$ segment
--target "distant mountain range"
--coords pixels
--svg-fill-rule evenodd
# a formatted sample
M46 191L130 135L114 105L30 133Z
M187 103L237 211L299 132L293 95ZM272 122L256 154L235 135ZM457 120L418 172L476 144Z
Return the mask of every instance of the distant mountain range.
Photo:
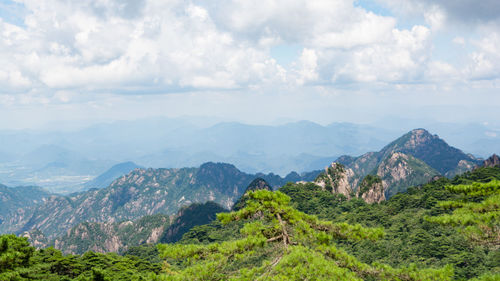
M369 152L357 157L341 156L322 172L318 170L300 174L293 172L284 177L274 174L249 174L241 171L231 164L209 162L195 168L165 169L140 168L134 162L126 162L113 167L85 185L89 190L65 196L51 194L38 187L28 187L10 188L0 185L0 198L4 203L0 207L0 233L10 232L23 233L36 245L52 245L69 253L81 253L88 250L121 252L132 246L145 243L174 242L180 239L192 226L207 223L215 218L215 213L243 206L246 200L244 195L247 191L259 189L276 189L288 182L311 183L318 187L342 194L348 198L359 197L370 203L383 201L397 193L405 191L409 186L419 185L441 176L451 177L480 165L484 162L451 146L443 140L423 129L414 129L375 152ZM500 160L496 155L485 161L484 165L497 165Z
M348 123L334 123L324 126L312 122L302 121L280 125L267 126L236 123L222 123L200 124L189 119L156 118L132 121L122 121L96 125L83 129L68 131L0 131L0 182L9 186L22 185L36 185L45 187L54 192L67 194L81 190L82 186L107 170L115 164L131 161L142 167L167 168L195 167L209 161L231 163L246 173L273 172L282 176L292 171L302 172L320 169L329 164L340 155L350 155L357 156L369 151L376 151L405 132L405 127L420 123L407 121L394 125L394 118L372 125L363 125ZM435 123L428 127L455 146L484 157L500 150L500 132L498 128L479 124L461 125ZM85 188L100 186L89 183Z
M87 182L82 185L82 189L79 191L82 191L94 188L104 188L108 186L116 179L131 172L133 170L139 168L143 168L135 163L129 161L129 162L120 163L115 165L103 173L92 180Z

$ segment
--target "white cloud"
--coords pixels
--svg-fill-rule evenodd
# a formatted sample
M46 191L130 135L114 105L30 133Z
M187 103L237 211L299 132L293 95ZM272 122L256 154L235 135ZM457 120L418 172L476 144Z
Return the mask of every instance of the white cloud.
M299 59L299 68L297 72L298 76L297 80L296 80L299 85L302 85L307 82L312 81L316 81L318 78L317 68L318 64L317 62L318 58L314 50L305 48L302 53Z
M420 80L422 73L429 58L429 36L430 32L426 27L420 26L415 26L410 30L403 30L393 29L388 40L383 42L358 48L352 51L334 51L331 60L336 60L341 61L332 77L333 81L386 82L409 83L413 81ZM343 62L340 58L344 58Z
M437 31L443 28L445 24L446 19L446 15L440 7L436 5L432 5L428 10L424 11L424 17L426 22L430 25L433 30Z
M471 43L476 46L477 50L473 52L469 55L469 64L464 73L471 79L483 80L498 79L500 78L500 32L494 27L490 27L483 30L483 35L480 40L475 40Z
M13 65L19 65L23 70L0 74L0 83L4 80L12 84L26 85L27 81L21 73L30 73L31 82L52 89L64 89L79 88L89 90L105 89L118 91L130 88L136 89L193 87L202 89L211 88L238 88L278 77L282 71L270 58L265 50L234 40L232 34L217 29L208 13L203 7L181 1L147 1L134 12L129 6L132 2L101 1L85 2L73 2L53 0L44 1L24 1L26 8L32 12L27 16L25 29L3 24L10 29L4 29L1 39L4 47L12 50L13 54L8 56L3 53L1 59ZM30 46L17 49L11 48L16 45Z
M72 103L80 100L77 96L100 93L159 93L189 90L247 90L251 92L272 88L305 91L313 84L332 88L359 83L367 91L396 85L434 84L452 81L498 77L500 61L498 31L494 37L484 35L473 43L476 48L465 65L455 64L433 57L433 42L438 31L444 33L451 8L431 1L380 0L407 12L420 13L424 19L419 23L402 28L397 17L379 15L354 5L352 0L295 0L243 1L239 0L207 1L158 0L128 1L97 0L89 1L38 0L22 0L26 9L25 26L20 27L0 21L0 78L1 94L19 95L14 99L24 103L37 102ZM280 44L300 46L302 52L290 66L279 65L271 55L271 48ZM459 33L453 41L458 45L473 41ZM4 104L13 100L4 98Z

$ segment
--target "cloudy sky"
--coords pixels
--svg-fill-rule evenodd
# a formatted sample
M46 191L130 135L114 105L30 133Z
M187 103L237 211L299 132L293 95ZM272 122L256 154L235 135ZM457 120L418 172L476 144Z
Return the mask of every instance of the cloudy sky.
M263 124L291 120L307 119L325 124L336 121L366 122L394 116L413 119L422 118L448 122L479 122L500 123L500 5L497 0L273 0L261 1L239 0L81 0L0 0L0 128L37 128L63 120L80 124L109 120L142 118L154 116L207 116L221 119Z

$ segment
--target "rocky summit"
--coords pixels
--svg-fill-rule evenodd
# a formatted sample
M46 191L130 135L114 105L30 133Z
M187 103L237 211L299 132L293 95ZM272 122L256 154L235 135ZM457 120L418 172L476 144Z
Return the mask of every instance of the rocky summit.
M499 167L500 165L500 157L498 155L494 154L491 156L483 162L482 166L485 167Z
M341 156L313 182L318 185L333 192L342 194L349 198L355 196L363 198L367 202L379 202L387 199L399 192L404 192L408 187L426 183L436 176L440 175L450 177L471 170L480 160L457 149L448 145L445 141L423 129L414 129L389 144L379 151L366 153L358 157L346 156ZM381 181L374 181L374 178L367 178L375 175Z

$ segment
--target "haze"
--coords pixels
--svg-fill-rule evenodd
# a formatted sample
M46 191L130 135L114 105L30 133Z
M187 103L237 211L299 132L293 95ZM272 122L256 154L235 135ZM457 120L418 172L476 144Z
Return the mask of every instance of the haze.
M80 159L89 170L78 174L77 183L91 178L118 162L131 160L147 166L171 166L196 165L205 160L232 162L247 171L270 171L283 174L291 170L301 171L319 167L343 154L357 155L380 147L401 134L415 128L423 127L466 152L482 157L499 152L500 136L500 5L495 1L466 1L400 0L264 1L108 1L0 0L0 154L4 160L1 173L12 176L13 171L61 167L55 155L65 154ZM1 182L43 184L47 178L31 174L20 177L1 176ZM43 159L37 152L53 151L47 162L34 164L32 159ZM99 161L96 167L85 161ZM32 161L28 169L23 161Z

